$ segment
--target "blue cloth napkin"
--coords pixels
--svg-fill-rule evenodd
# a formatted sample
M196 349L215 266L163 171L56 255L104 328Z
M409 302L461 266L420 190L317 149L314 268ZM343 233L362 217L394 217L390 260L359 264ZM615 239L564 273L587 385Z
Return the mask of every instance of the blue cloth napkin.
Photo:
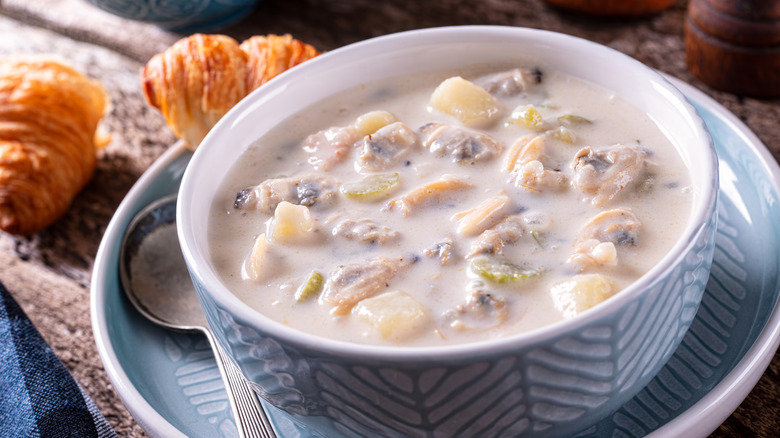
M76 437L80 438L117 436L97 407L56 356L4 285L0 282L0 436L5 437L56 437Z

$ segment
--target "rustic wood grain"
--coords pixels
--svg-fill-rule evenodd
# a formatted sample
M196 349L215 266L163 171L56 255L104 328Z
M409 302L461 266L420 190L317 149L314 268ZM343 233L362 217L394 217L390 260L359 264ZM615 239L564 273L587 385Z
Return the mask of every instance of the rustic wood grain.
M109 382L96 351L89 318L89 286L91 271L100 239L117 205L143 171L175 140L158 113L144 103L138 80L138 71L150 57L184 36L140 23L126 21L95 8L81 0L1 0L0 5L0 56L23 53L53 54L63 58L83 72L102 81L111 94L115 109L105 120L114 140L100 155L98 169L91 183L78 195L67 214L49 228L27 239L0 233L0 281L4 282L72 373L92 397L121 437L146 436L122 405ZM680 0L661 14L634 20L601 20L557 11L541 0L399 0L378 2L374 0L263 0L250 16L229 28L208 30L243 39L254 34L287 33L327 51L356 41L393 32L433 26L468 24L494 24L542 28L579 36L613 47L651 66L691 84L709 94L744 121L768 147L775 157L780 159L780 101L756 99L714 90L696 79L686 67L684 29L687 2ZM774 436L780 428L780 356L776 356L763 377L739 409L711 436L715 437Z
M695 77L716 89L732 93L762 97L780 97L780 7L776 1L754 0L691 0L685 22L686 57L689 69Z

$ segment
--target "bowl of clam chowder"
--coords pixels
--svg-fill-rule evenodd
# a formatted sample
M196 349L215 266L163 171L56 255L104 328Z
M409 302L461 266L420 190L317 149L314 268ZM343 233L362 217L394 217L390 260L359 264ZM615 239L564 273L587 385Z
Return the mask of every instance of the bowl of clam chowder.
M655 71L612 49L581 39L553 32L511 27L467 26L417 30L375 38L329 52L280 75L244 99L217 124L195 153L184 176L178 200L178 230L184 256L214 335L261 397L302 424L327 436L567 436L610 414L640 390L669 359L695 315L708 278L714 248L717 190L717 158L703 122L681 93Z

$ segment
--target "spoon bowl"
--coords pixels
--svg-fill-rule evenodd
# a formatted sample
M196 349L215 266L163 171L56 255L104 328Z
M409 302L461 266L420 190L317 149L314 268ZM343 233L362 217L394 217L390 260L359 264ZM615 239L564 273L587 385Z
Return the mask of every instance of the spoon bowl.
M126 295L135 308L148 319L160 325L174 330L187 331L197 331L205 335L215 355L233 413L239 437L244 438L256 437L275 438L275 433L256 395L224 352L214 340L187 270L179 245L176 227L176 194L160 199L150 204L134 216L125 233L120 251L119 273L121 283Z
M121 250L120 277L127 296L136 308L146 317L156 323L169 328L179 330L196 330L207 333L207 323L196 294L188 275L183 257L178 249L178 240L176 232L176 194L155 201L134 217L125 234Z

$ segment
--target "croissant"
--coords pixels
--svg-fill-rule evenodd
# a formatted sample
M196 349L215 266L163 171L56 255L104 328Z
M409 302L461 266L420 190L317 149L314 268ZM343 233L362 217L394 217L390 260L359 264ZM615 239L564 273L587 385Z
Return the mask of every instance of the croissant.
M225 113L250 92L280 73L319 54L314 47L294 39L289 35L256 36L248 39L240 44L229 36L195 34L178 41L162 53L154 55L143 68L141 74L142 89L148 104L159 110L176 136L181 139L192 149L196 148L208 132Z
M318 55L318 51L312 46L294 39L288 34L281 36L271 34L267 36L254 36L241 43L240 48L248 57L247 88L249 93L280 73Z
M96 151L109 142L109 137L98 131L99 123L109 106L108 95L100 83L84 76L71 68L51 60L37 59L0 59L0 229L13 234L30 235L51 224L67 210L73 199L93 176L97 162Z

